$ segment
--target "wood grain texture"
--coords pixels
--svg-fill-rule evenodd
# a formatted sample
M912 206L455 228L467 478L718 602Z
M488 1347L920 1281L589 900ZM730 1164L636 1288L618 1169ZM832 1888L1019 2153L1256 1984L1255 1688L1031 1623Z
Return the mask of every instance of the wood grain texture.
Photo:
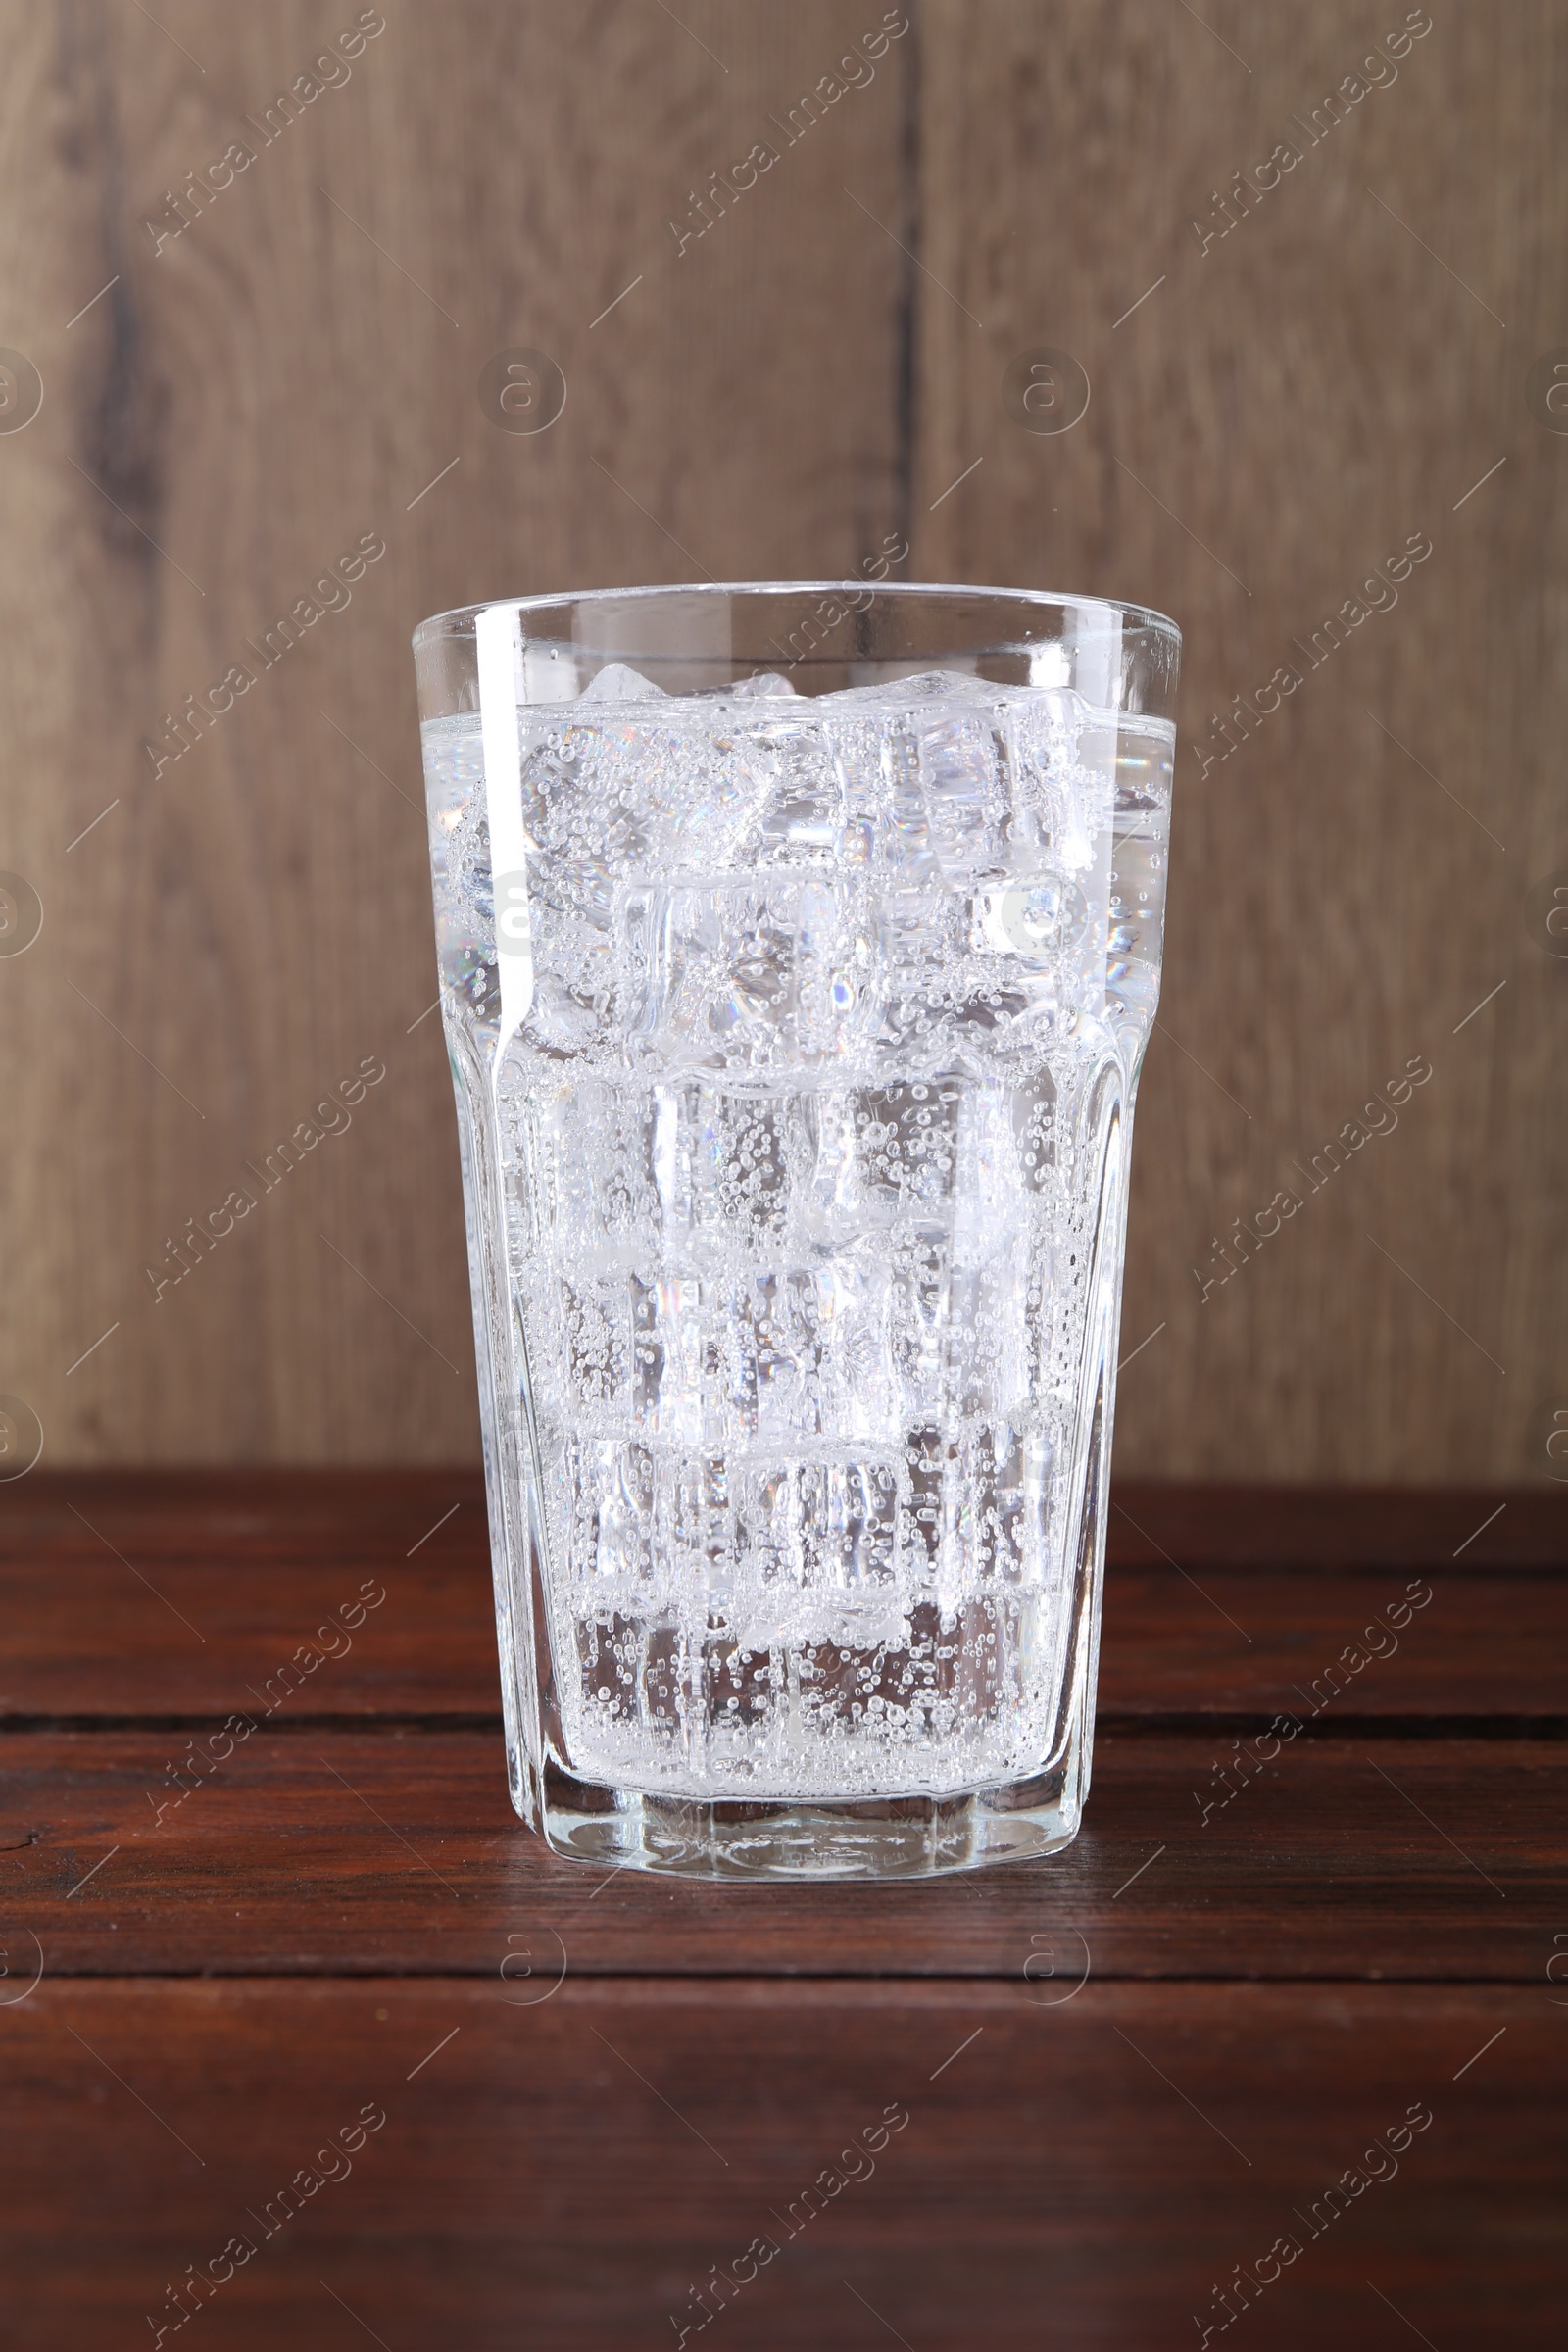
M1559 291L1568 251L1568 163L1554 128L1568 73L1568 12L1551 0L1510 11L1505 40L1481 13L1450 10L1316 133L1310 117L1404 11L1185 9L1118 0L1054 14L936 0L923 13L922 254L916 558L926 574L1086 589L1163 608L1186 631L1165 985L1135 1147L1124 1347L1164 1326L1124 1375L1117 1459L1139 1475L1398 1479L1544 1475L1550 1404L1562 1380L1563 1259L1550 1232L1568 1143L1551 1058L1560 1052L1564 971L1526 935L1525 891L1568 859L1555 752L1564 724L1561 632L1568 445L1528 411L1526 370L1562 333ZM1021 431L1002 406L1001 376L1015 354L1044 344L1073 353L1094 386L1083 420L1057 436ZM1413 1055L1434 1071L1398 1119L1313 1192L1310 1160ZM1433 546L1396 593L1312 666L1311 632L1414 532ZM1303 1210L1232 1280L1215 1248L1288 1187ZM1302 682L1229 754L1209 723L1285 665ZM1287 139L1300 159L1224 233L1216 197Z
M1043 1978L1063 1992L1084 1976L1465 1980L1545 1985L1559 1919L1568 1798L1568 1742L1342 1736L1255 1747L1214 1733L1100 1736L1084 1831L1062 1855L932 1884L810 1887L691 1885L555 1859L510 1811L498 1734L301 1729L300 1737L254 1737L212 1766L192 1765L177 1735L10 1735L0 1814L0 1906L20 1956L38 1938L54 1974L499 1974L511 1951L526 1950L534 1982L546 1986L561 1974L961 1975Z
M388 6L383 31L286 126L268 134L266 108L358 13L290 1L261 9L177 0L152 14L96 0L43 12L7 0L9 170L29 197L2 233L11 295L3 334L41 369L47 398L34 423L0 442L0 504L11 557L0 598L14 796L0 866L25 872L46 906L37 946L4 967L8 1357L0 1383L42 1417L50 1460L446 1461L478 1453L455 1131L435 994L410 630L424 614L488 594L671 578L846 572L898 519L902 254L844 196L892 222L903 204L904 53L808 131L715 230L681 253L665 219L766 133L766 117L829 70L848 28L834 0L728 13L705 31L639 0ZM144 1272L367 1057L387 1069L352 1117L156 1305ZM498 430L475 389L493 353L543 346L566 374L566 409L538 436ZM386 543L356 587L268 669L244 651L365 533ZM141 745L237 661L260 673L238 703L159 772ZM177 235L153 248L165 197L242 138L256 159Z
M1555 1498L1121 1492L1102 1678L1123 1711L1102 1724L1085 1831L1059 1858L924 1886L718 1888L599 1873L553 1860L509 1811L496 1728L448 1728L493 1674L476 1491L467 1477L249 1474L29 1480L0 1527L0 1611L24 1631L7 1670L35 1688L93 1619L75 1689L83 1728L0 1735L0 2244L8 2345L28 2352L156 2337L189 2310L215 2344L508 2348L535 2340L588 2352L670 2338L710 2309L738 2347L862 2347L889 2329L918 2352L984 2344L1142 2352L1238 2313L1259 2345L1381 2352L1412 2327L1445 2352L1555 2345L1568 2271L1560 2104L1564 1775L1559 1660L1562 1555ZM297 1629L368 1583L387 1588L335 1673L340 1708L302 1690L160 1821L180 1740L157 1715L290 1652ZM1413 1579L1433 1592L1400 1642L1260 1770L1246 1743L1278 1676ZM128 1585L133 1561L209 1629L206 1691L160 1600L133 1615L101 1580L103 1560ZM1557 1711L1533 1737L1463 1717L1470 1692ZM1248 1646L1162 1555L1175 1549L1208 1591L1247 1608ZM1243 1762L1212 1703L1238 1700ZM774 2250L753 2278L739 2260L760 2236Z
M51 1461L472 1460L476 1437L454 1131L436 1025L408 630L425 612L487 593L643 579L833 574L906 529L912 575L1083 586L1167 607L1188 632L1168 974L1135 1159L1126 1346L1163 1327L1125 1374L1119 1457L1129 1473L1311 1480L1543 1479L1552 1405L1568 1400L1555 1207L1567 1176L1558 1067L1564 970L1528 933L1526 890L1568 862L1556 759L1567 447L1526 405L1526 370L1557 338L1568 215L1566 0L1519 0L1502 39L1482 12L1449 12L1329 131L1294 128L1402 16L1232 5L1209 23L1154 0L1097 0L1064 12L923 0L906 34L703 237L677 248L689 202L877 22L876 8L630 0L406 0L284 128L266 112L355 20L352 8L4 0L7 310L0 330L42 373L39 416L0 440L0 626L12 759L0 860L40 892L45 927L26 956L0 958L0 1067L15 1139L0 1177L9 1340L0 1385L41 1415ZM330 1140L155 1306L143 1269L366 1058L387 1071ZM1412 1054L1434 1077L1244 1274L1199 1300L1216 1239L1257 1212ZM1210 713L1257 687L1408 533L1434 553L1231 757L1204 764ZM177 760L159 761L168 724L366 533L387 554ZM1084 420L1059 438L1019 431L998 389L1014 354L1044 341L1075 351L1095 387ZM497 430L475 391L487 359L541 345L565 371L566 409L538 436ZM1200 249L1216 191L1290 136L1302 160L1229 234ZM255 159L160 245L168 199L240 139Z
M40 1473L9 1489L0 1522L0 1616L7 1627L0 1726L181 1724L195 1732L237 1710L282 1727L319 1720L394 1715L493 1723L499 1704L487 1531L481 1482L467 1473ZM1239 1719L1234 1729L1255 1730L1278 1709L1393 1721L1440 1717L1455 1725L1568 1717L1568 1505L1551 1493L1434 1494L1417 1498L1377 1492L1117 1488L1111 1515L1099 1719ZM1364 1662L1347 1671L1347 1646Z
M1447 2352L1557 2343L1564 2269L1557 2016L1542 1991L1397 1986L1098 1985L1052 2011L1018 1985L570 1984L544 2005L509 2008L504 1985L49 1983L0 2020L12 2120L3 2154L8 2339L21 2352L141 2338L166 2290L239 2235L256 2250L202 2311L199 2336L246 2351L287 2339L335 2352L367 2330L399 2352L543 2342L590 2351L678 2339L669 2317L697 2321L689 2293L763 2236L778 2252L723 2308L723 2341L764 2352L807 2343L858 2352L890 2329L919 2348L1142 2347L1197 2339L1192 2314L1217 2317L1212 2293L1285 2235L1299 2249L1247 2321L1253 2340L1284 2352L1386 2352L1413 2325ZM288 2220L276 2196L301 2171L337 2176ZM386 2120L345 2159L323 2151L364 2111ZM1411 2113L1431 2121L1394 2158L1369 2152ZM871 2157L849 2154L889 2112L908 2119ZM1349 2167L1387 2180L1324 2203ZM816 2209L804 2190L858 2177Z

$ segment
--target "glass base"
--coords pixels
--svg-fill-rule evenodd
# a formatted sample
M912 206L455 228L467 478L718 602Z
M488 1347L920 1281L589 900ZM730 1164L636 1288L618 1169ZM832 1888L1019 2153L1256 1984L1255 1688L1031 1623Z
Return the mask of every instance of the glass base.
M578 1779L552 1759L546 1765L541 1804L524 1812L555 1853L604 1868L626 1867L702 1881L926 1879L1058 1851L1078 1834L1087 1788L1087 1740L1076 1722L1066 1750L1053 1765L1016 1782L948 1794L797 1800L707 1801L629 1792Z

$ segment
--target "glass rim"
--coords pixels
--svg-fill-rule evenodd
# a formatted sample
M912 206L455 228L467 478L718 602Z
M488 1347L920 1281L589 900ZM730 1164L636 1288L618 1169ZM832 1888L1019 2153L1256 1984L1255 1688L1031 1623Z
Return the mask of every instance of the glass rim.
M890 582L850 575L834 579L683 583L672 582L580 590L564 590L514 597L494 597L441 611L418 622L411 636L416 652L438 635L460 633L452 624L471 623L483 612L504 608L521 613L567 606L594 606L628 600L696 596L703 597L823 596L844 594L918 600L944 597L973 601L1004 601L1039 610L1082 609L1119 615L1122 621L1180 646L1183 637L1179 623L1156 609L1090 593L948 582Z

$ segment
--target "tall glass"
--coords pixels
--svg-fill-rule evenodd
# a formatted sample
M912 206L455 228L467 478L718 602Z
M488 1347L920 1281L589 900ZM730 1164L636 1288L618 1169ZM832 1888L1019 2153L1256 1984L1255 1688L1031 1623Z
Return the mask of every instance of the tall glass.
M855 582L644 589L507 601L437 615L416 632L442 1001L461 1135L511 1787L517 1809L564 1855L711 1878L923 1876L1058 1848L1076 1833L1089 1779L1132 1099L1158 990L1179 631L1155 612L1083 597Z

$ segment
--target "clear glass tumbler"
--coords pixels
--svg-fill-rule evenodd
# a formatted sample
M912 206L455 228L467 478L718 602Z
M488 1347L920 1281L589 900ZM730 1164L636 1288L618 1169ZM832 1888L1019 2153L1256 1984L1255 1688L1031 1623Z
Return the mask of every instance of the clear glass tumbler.
M461 1134L511 1787L517 1809L561 1854L710 1878L925 1876L1056 1848L1074 1837L1088 1790L1133 1090L1157 1000L1180 633L1158 613L1104 601L1013 591L850 582L643 589L505 601L434 616L416 632L442 1003Z

